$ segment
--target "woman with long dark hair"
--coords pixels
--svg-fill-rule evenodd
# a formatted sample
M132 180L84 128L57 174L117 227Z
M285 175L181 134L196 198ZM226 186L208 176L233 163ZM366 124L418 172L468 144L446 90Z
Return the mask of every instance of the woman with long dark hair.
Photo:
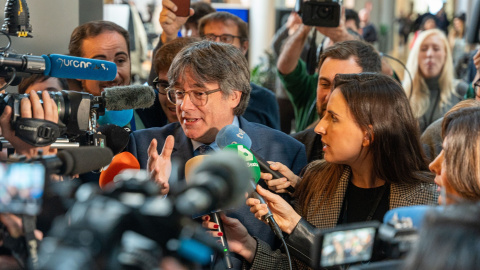
M282 192L290 185L295 185L294 208L280 197L258 186L257 191L264 197L281 230L289 235L286 240L298 269L309 267L312 233L315 228L330 228L340 224L371 220L383 220L383 216L390 209L402 206L436 203L436 196L433 175L429 172L418 137L418 127L402 87L390 77L375 73L337 75L334 82L335 88L330 97L325 115L314 130L322 136L324 155L325 160L314 161L308 165L302 180L283 165L276 163L272 167L285 175L289 179L271 179L271 174L261 174L269 187L277 192ZM287 257L280 250L272 251L268 245L249 236L238 221L224 217L224 225L231 250L243 256L253 269L288 269ZM248 199L247 203L257 218L261 219L267 212L267 206L256 199ZM204 227L213 229L215 224L205 217Z

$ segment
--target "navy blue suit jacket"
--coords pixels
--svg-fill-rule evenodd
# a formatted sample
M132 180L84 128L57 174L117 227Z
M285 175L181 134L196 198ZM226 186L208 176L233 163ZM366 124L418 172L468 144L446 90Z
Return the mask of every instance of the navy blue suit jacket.
M275 94L270 90L266 88L260 86L250 82L251 90L249 103L243 117L249 121L262 124L275 129L280 130L280 117L279 106Z
M252 140L252 144L251 149L266 160L280 162L290 168L294 173L298 174L307 163L304 145L293 138L284 133L256 123L249 122L243 118L239 116L240 127L249 135ZM184 179L184 169L186 161L193 157L193 147L190 139L186 137L180 124L178 123L172 123L160 128L153 128L136 131L131 134L129 143L127 147L127 151L131 152L139 161L141 168L146 168L147 164L148 154L147 149L152 139L156 138L158 142L157 151L161 152L165 140L168 135L173 135L175 138L175 143L172 155L172 160L180 160L179 165L179 179ZM254 236L268 243L274 248L280 246L270 228L262 222L256 219L247 206L243 205L228 214L231 217L239 219L253 237ZM239 269L238 266L241 262L236 260L234 268Z

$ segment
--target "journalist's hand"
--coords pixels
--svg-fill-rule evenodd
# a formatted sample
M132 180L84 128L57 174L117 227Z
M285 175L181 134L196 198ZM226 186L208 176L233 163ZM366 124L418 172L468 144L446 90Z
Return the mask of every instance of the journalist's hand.
M261 178L264 179L269 189L277 193L285 193L287 192L286 188L290 186L294 187L300 182L300 178L296 175L286 166L279 162L274 162L268 161L271 169L277 171L286 177L277 179L273 179L272 174L268 173L261 173Z
M345 25L345 8L343 7L342 6L340 18L339 25L338 27L316 27L317 31L328 37L335 43L343 41L352 40L356 39L357 38L348 33L347 29Z
M247 229L241 224L239 220L225 216L225 214L221 213L220 216L222 220L224 230L228 245L230 251L238 254L242 256L246 260L250 263L253 261L256 250L257 242L253 237L249 235ZM209 234L214 237L218 237L222 236L215 230L218 228L219 224L210 221L210 216L206 215L202 217L202 226L205 228L210 229Z
M283 232L290 234L296 226L302 217L293 209L291 205L278 195L274 194L258 185L257 187L257 191L264 199L267 204L261 204L260 200L252 198L247 199L246 205L250 206L250 211L254 214L257 219L262 220L266 222L263 218L268 212L267 205L273 215L275 220Z
M29 118L42 119L58 123L58 112L57 107L47 91L42 91L43 107L38 95L34 90L30 94L29 98L22 98L20 105L22 118ZM31 158L37 155L39 149L42 149L45 154L50 153L50 147L36 147L27 143L15 136L15 132L10 125L10 121L12 113L12 109L10 106L6 106L4 111L0 118L0 127L1 127L3 136L10 142L15 149L17 154L24 155L29 158Z

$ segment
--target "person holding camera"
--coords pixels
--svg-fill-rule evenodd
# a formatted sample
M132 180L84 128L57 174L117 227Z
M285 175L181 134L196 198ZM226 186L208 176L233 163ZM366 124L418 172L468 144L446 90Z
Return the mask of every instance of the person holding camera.
M318 118L318 111L315 111L316 93L319 74L317 73L310 75L307 70L307 63L300 58L304 47L312 27L304 24L301 24L292 35L289 36L284 43L279 55L276 66L278 71L279 76L291 101L294 108L296 125L295 129L298 133L304 130ZM343 8L338 27L315 27L315 30L325 35L329 41L328 43L333 42L333 44L344 41L360 39L350 33L352 32L346 24L346 12ZM349 19L349 25L357 25L351 21L357 21L353 18ZM306 59L316 64L317 59ZM326 45L323 49L327 49Z
M20 102L20 116L23 118L31 118L58 123L58 113L57 106L46 90L42 92L42 102L36 92L32 91L28 98L22 98ZM17 136L11 125L12 111L12 107L6 106L0 118L0 125L3 137L11 143L15 150L16 154L23 155L27 158L36 157L41 149L45 153L50 153L50 146L42 147L36 147L24 141Z
M295 175L284 164L276 163L270 166L287 177L289 181L285 179L272 179L271 174L261 174L270 189L278 193L285 192L288 186L293 185L297 189L293 195L295 199L293 207L279 196L261 187L257 187L258 192L268 204L261 204L259 200L251 198L246 201L251 210L260 221L267 213L269 208L282 231L287 234L286 242L297 270L309 267L311 262L310 254L313 244L313 232L318 228L331 228L341 224L373 220L382 221L385 213L390 209L404 206L424 204L435 204L437 198L431 174L424 159L418 136L418 129L407 99L400 85L388 76L377 73L361 73L359 74L339 74L335 77L334 89L329 99L325 114L314 130L322 136L324 159L312 162L307 166L302 179ZM286 255L280 250L272 250L260 240L249 235L236 220L224 217L223 223L231 251L242 254L251 269L288 269L288 261ZM212 230L215 224L204 218L204 226Z
M201 38L207 40L229 44L233 45L238 49L246 56L249 47L248 24L237 16L227 12L214 12L206 15L201 18L198 23L198 31ZM280 118L279 107L273 92L265 88L251 82L251 91L249 103L243 116L249 121L262 124L275 129L280 130ZM166 42L176 38L178 32L187 21L187 17L182 17L175 15L174 11L178 8L171 0L162 0L163 7L160 16L160 22L164 31L160 37L160 41L156 48L157 49ZM193 15L193 11L191 8L189 17Z
M43 106L38 95L35 91L31 91L29 98L23 98L20 103L20 112L22 118L31 118L58 123L58 115L56 103L51 98L47 91L42 92ZM40 149L44 153L48 153L51 151L49 146L43 147L37 147L30 144L17 137L11 125L12 109L10 106L6 106L0 118L0 124L2 135L14 148L16 154L23 155L27 158L32 158L38 156ZM23 235L23 225L20 217L9 213L0 213L0 223L4 226L10 237L17 239ZM10 256L0 252L0 264L4 267L10 266L14 268L19 267L16 261ZM36 239L41 240L43 236L42 232L38 230L34 230L34 235ZM0 236L0 248L3 244L5 235Z

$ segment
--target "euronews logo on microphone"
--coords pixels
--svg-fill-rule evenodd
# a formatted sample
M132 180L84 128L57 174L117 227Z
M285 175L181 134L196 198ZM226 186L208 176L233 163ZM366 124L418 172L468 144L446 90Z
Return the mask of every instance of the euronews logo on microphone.
M101 63L100 66L96 64L94 66L92 62L81 61L73 59L69 59L59 58L55 61L60 65L59 68L67 67L71 67L72 66L76 68L80 68L89 69L100 70L98 69L104 70L108 70L108 68L104 65L106 64ZM89 67L93 65L93 67L91 68Z

